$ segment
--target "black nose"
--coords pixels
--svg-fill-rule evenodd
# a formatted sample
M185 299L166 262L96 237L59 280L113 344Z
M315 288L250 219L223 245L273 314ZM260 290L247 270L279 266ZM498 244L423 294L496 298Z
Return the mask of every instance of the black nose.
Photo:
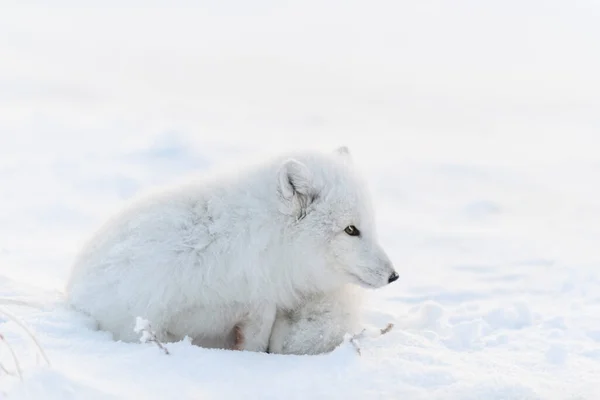
M399 275L395 272L394 272L389 276L388 283L391 283L395 281L399 278Z

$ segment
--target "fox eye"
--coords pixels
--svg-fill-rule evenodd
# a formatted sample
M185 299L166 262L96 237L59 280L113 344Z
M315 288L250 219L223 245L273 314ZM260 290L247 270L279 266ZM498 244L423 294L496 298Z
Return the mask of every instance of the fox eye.
M349 235L352 236L358 236L360 235L360 231L353 225L349 225L351 226L347 226L344 231Z

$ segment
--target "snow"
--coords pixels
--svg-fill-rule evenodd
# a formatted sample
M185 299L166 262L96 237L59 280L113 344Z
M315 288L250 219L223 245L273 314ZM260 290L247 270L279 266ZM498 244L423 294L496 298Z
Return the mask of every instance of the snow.
M24 374L23 382L0 372L0 399L227 399L231 398L558 399L595 399L600 388L600 215L599 158L600 63L598 5L591 2L527 1L484 2L394 1L273 1L169 2L105 1L94 7L66 0L52 2L7 0L0 17L0 305L33 330L52 364L46 366L28 336L12 321L0 314L0 334L16 349ZM60 294L77 248L106 217L138 192L244 157L305 146L329 150L345 144L368 177L375 201L381 241L397 267L401 279L388 287L370 292L362 314L370 333L393 322L390 333L360 337L361 356L348 340L331 354L316 356L285 356L201 349L186 341L168 344L168 356L153 343L115 343L89 319L63 307ZM0 344L0 363L13 370L9 351Z

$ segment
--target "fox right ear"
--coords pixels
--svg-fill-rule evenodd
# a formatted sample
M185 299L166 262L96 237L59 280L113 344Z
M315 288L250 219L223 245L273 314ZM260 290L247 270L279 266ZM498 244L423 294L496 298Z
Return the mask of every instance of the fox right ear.
M345 156L349 156L350 154L349 148L346 146L342 146L340 147L339 147L334 151L338 154Z
M293 159L289 159L283 163L279 171L278 181L280 193L283 199L281 211L286 214L291 215L295 215L298 220L302 219L306 215L307 209L312 200L311 193L313 189L313 180L312 175L308 168L302 163Z
M334 150L335 155L336 155L343 158L343 159L347 161L352 162L352 157L350 153L349 148L346 146L341 146Z

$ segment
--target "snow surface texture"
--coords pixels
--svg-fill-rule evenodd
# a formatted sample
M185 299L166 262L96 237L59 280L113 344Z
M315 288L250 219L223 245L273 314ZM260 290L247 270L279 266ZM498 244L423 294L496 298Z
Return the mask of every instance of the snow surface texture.
M52 364L36 362L37 349L15 323L0 315L0 332L18 353L25 381L0 374L0 399L234 399L353 398L426 399L597 399L600 385L600 163L598 159L600 94L599 6L593 2L525 1L487 2L305 1L292 4L267 0L210 2L193 8L183 2L159 3L105 1L100 8L84 8L77 2L58 0L48 9L29 1L5 1L0 17L0 298L42 303L43 308L4 306L34 331ZM169 356L153 343L123 344L94 329L93 321L60 307L60 292L76 249L103 220L135 193L236 157L300 147L334 148L346 144L369 178L376 203L381 241L402 276L394 285L369 293L363 314L366 325L380 329L393 322L394 328L384 336L360 340L361 357L349 342L327 355L298 357L200 349L185 341L167 345ZM0 362L12 369L9 351L0 345Z

